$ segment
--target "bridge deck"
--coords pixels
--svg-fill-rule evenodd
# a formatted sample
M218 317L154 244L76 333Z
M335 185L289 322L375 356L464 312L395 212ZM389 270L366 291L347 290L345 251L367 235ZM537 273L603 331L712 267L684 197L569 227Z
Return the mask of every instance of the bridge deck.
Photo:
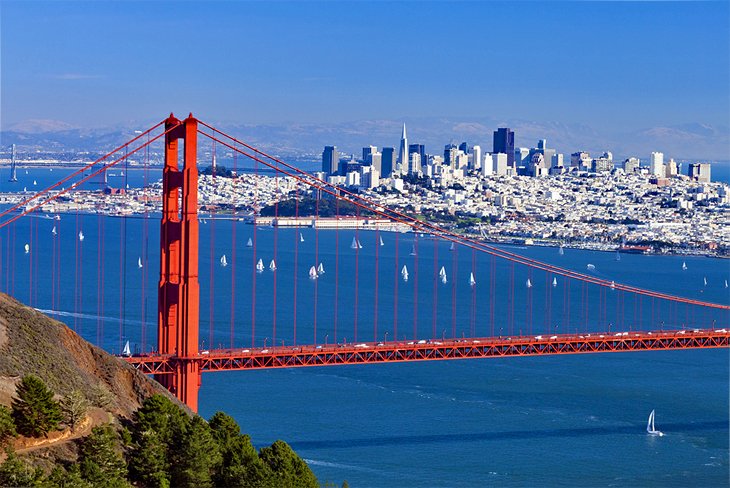
M172 374L175 370L176 364L188 361L197 361L204 372L376 363L479 358L638 351L730 347L730 333L725 329L692 329L694 330L574 334L565 334L548 336L473 338L438 340L371 342L340 344L332 344L230 349L205 351L194 357L185 357L153 355L141 355L124 358L139 370L147 374Z

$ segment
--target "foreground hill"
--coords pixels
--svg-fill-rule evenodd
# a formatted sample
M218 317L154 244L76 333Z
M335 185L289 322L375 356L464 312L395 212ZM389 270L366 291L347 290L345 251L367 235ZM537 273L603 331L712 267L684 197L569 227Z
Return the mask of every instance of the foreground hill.
M0 294L0 447L0 486L35 486L44 488L139 487L282 487L318 487L317 479L304 461L282 440L256 451L249 436L241 433L234 419L219 411L208 422L191 412L158 383L140 373L123 361L88 343L65 325L49 318L4 294Z
M182 407L180 403L161 385L137 371L123 361L90 344L61 322L56 321L0 292L0 405L9 406L18 380L28 374L34 374L43 380L54 392L65 395L75 390L82 393L90 404L104 409L116 417L129 419L145 399L156 393L164 395Z

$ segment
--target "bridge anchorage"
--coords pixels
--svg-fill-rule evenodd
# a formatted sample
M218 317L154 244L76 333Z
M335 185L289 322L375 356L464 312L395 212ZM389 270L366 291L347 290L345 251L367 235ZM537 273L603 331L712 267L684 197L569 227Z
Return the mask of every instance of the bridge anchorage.
M145 333L142 329L142 352L123 358L141 371L152 376L196 412L202 372L397 362L703 348L727 348L730 344L730 305L683 297L632 286L540 261L410 216L401 211L322 180L221 131L191 115L181 121L172 115L76 173L82 180L69 185L70 176L0 212L0 228L7 231L0 244L6 243L4 262L5 290L14 290L8 269L16 265L9 248L15 237L10 224L30 213L44 211L84 183L150 148L150 144L164 141L164 163L162 177L156 350L145 351ZM278 212L272 219L274 258L266 265L256 253L256 227L261 225L261 205L253 204L252 227L251 284L251 343L247 348L235 345L233 304L238 297L233 289L236 267L234 244L230 267L224 254L219 264L231 273L231 330L229 347L213 348L213 263L217 261L211 240L210 311L208 348L201 348L200 255L199 223L198 202L198 136L208 138L216 146L244 159L288 182L276 187L276 213L283 198L296 202L294 217L289 217L290 247L277 256ZM271 324L256 324L256 279L267 279L273 293ZM60 307L60 246L54 224L52 310ZM312 293L311 321L297 329L297 297L304 289ZM103 316L103 228L99 229L98 316ZM277 307L277 277L286 269L293 269L292 286ZM38 218L31 225L31 239L24 253L36 274ZM303 230L298 206L304 191L312 195L314 209ZM336 236L326 253L319 254L320 229L328 225ZM326 290L332 312L318 317L317 302L319 290ZM320 220L320 203L326 197L336 216ZM373 324L372 334L363 338L363 305L371 306L365 320ZM339 234L344 229L356 233L352 242L340 247ZM293 308L282 328L278 308ZM32 306L37 287L37 279L29 284L29 301ZM337 328L343 310L352 329ZM298 267L299 249L308 246L305 263ZM82 246L77 214L77 264ZM122 344L123 300L120 296L120 349ZM362 234L366 220L372 227L373 235ZM460 249L468 251L470 259L456 258ZM302 331L313 335L302 345ZM357 271L369 267L367 280ZM326 276L321 256L328 255ZM304 245L305 232L314 237ZM389 292L378 291L381 282ZM120 256L120 281L124 261ZM405 336L405 324L413 327ZM75 292L83 296L82 285ZM339 214L345 206L350 213Z

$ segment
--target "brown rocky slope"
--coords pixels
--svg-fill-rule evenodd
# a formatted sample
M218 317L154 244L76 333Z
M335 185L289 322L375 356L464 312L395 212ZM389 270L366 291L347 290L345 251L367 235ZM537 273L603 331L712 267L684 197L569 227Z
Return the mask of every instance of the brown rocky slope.
M74 390L81 392L92 405L101 408L116 417L129 419L144 399L156 393L163 394L173 399L177 404L182 405L160 384L140 373L120 359L87 342L63 323L56 321L0 292L0 404L9 406L18 380L26 374L33 374L39 377L57 394L63 396Z

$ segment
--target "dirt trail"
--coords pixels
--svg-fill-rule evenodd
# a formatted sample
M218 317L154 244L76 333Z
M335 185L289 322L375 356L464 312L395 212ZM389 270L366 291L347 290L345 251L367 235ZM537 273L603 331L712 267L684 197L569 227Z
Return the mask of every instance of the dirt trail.
M22 437L14 442L13 446L17 454L26 454L41 449L64 444L89 435L93 427L105 424L111 422L111 417L109 413L99 408L91 408L88 413L86 418L76 430L72 432L71 429L49 433L49 436L44 438L28 438ZM4 460L6 456L4 452L0 452L0 463Z

